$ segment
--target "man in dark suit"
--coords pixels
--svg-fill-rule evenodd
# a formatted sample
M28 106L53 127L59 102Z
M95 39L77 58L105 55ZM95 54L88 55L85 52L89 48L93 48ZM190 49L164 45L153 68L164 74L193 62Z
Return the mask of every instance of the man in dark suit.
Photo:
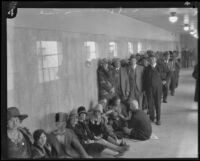
M162 62L163 64L163 71L161 75L162 81L163 87L162 85L163 95L163 102L166 103L167 103L167 99L169 86L169 82L171 73L168 66L169 61L170 57L170 56L169 52L165 52L163 55L164 57Z
M128 98L130 91L129 76L128 78L127 68L125 67L121 67L120 59L117 58L113 60L113 65L114 67L112 71L112 83L114 87L115 93L122 101L122 102L126 102Z
M130 58L130 65L128 69L129 80L130 84L130 90L129 101L134 100L132 99L136 99L137 100L139 104L139 108L142 109L143 90L142 84L143 74L144 67L140 65L137 65L137 60L135 55L132 55Z
M162 78L161 80L162 67L158 62L157 64L157 60L154 54L151 54L149 57L150 65L145 68L143 76L143 83L144 89L147 95L148 104L149 108L150 119L153 123L154 121L154 106L155 104L156 116L156 124L159 125L161 124L160 119L161 102L162 88Z

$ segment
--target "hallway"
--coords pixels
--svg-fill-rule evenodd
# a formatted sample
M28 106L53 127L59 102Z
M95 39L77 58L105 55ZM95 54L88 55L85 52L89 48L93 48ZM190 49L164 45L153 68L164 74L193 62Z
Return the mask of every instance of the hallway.
M194 158L198 156L198 150L197 152L198 142L198 114L197 107L198 107L197 103L193 101L194 99L195 81L192 76L193 69L182 69L180 73L179 86L176 90L175 96L168 95L168 104L162 103L161 116L161 126L159 126L152 124L153 128L153 132L159 139L151 139L147 141L139 141L127 140L127 143L130 144L130 150L123 155L122 158L186 158Z

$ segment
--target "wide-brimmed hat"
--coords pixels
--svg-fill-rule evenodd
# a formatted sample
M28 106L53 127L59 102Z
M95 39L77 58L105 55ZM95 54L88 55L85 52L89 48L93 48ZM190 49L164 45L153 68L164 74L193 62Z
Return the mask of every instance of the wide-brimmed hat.
M20 114L20 112L18 108L16 107L9 107L7 110L7 117L8 121L11 117L18 117L21 121L28 117L28 115L26 114Z
M59 112L55 114L55 122L62 122L67 121L68 117L67 113L61 112Z
M103 113L103 108L102 104L97 104L93 110L93 112L98 112Z
M77 111L77 112L79 116L82 112L83 113L87 114L86 109L84 106L80 106Z
M74 109L70 112L68 120L72 120L70 119L74 118L78 116L77 111L78 110Z

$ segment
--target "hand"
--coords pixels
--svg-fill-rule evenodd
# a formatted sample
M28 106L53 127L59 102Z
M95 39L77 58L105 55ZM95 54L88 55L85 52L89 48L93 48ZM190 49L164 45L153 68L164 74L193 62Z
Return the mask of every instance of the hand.
M113 95L115 92L114 86L110 91Z
M166 81L162 81L163 85L167 84L166 83Z

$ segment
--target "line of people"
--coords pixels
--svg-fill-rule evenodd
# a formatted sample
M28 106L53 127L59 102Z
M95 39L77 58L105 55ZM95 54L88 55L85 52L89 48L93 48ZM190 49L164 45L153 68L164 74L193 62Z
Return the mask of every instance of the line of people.
M147 109L147 112L150 116L151 121L154 122L155 118L154 110L156 113L156 124L161 125L160 116L161 101L163 97L163 103L167 103L168 90L170 90L171 95L174 96L175 90L178 86L179 75L180 69L180 63L178 60L178 51L168 51L161 53L155 53L149 50L143 55L137 54L136 55L132 54L128 60L115 58L111 60L105 58L100 61L99 67L97 70L98 80L99 100L105 98L109 102L113 97L118 96L122 102L125 106L129 106L130 102L134 99L139 102L139 108L144 110Z

